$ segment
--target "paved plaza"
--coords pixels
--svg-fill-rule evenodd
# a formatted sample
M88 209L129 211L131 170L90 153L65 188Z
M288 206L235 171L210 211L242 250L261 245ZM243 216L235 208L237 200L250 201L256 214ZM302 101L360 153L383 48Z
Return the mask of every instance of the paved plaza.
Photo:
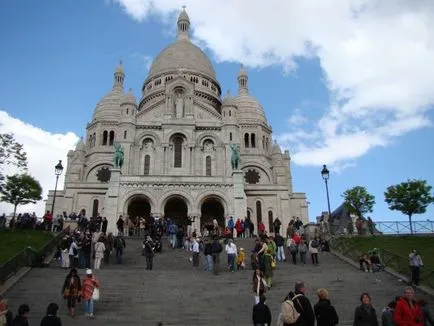
M4 295L9 299L11 309L15 312L20 303L30 304L32 325L38 325L49 302L56 302L61 306L60 315L63 325L105 325L155 325L161 321L165 325L251 325L251 317L253 298L251 282L253 271L249 270L233 273L223 271L217 276L204 272L202 261L200 269L194 269L188 260L189 254L181 250L167 249L155 258L155 270L146 272L144 257L140 256L140 242L136 240L127 240L127 248L124 258L124 264L103 266L96 274L101 283L101 292L102 300L96 303L96 318L88 321L84 316L83 303L79 304L77 316L73 319L66 315L67 309L60 292L67 272L59 268L57 262L48 268L34 268L15 286ZM360 293L366 291L370 293L378 313L386 303L403 291L404 285L395 278L387 274L380 274L381 283L374 283L373 274L363 273L328 253L320 254L320 266L316 267L309 264L305 266L295 266L289 263L278 264L274 279L274 287L267 293L267 302L272 312L274 326L280 306L280 302L293 286L295 281L301 279L307 283L309 299L316 301L315 290L320 287L325 287L330 290L331 299L337 310L340 318L340 325L351 325L354 308L358 303ZM253 246L253 240L243 240L238 244L247 250ZM431 298L419 293L417 294L432 302ZM222 263L226 256L222 254ZM83 276L84 270L79 271Z

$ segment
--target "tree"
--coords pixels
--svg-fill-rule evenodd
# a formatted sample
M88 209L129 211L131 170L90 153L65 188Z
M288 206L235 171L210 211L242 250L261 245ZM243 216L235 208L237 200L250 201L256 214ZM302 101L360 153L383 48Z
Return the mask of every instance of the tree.
M5 166L10 165L26 170L27 168L27 155L23 148L23 145L19 143L14 139L14 135L11 133L1 133L0 136L0 190L2 186L4 181L4 176L3 171Z
M345 191L342 196L344 199L344 206L348 209L349 213L354 214L363 219L363 215L369 212L373 212L373 207L375 204L375 196L374 196L367 192L366 188L361 186L357 186L352 188Z
M14 205L13 217L15 217L16 211L18 205L25 205L29 203L36 203L37 201L42 199L42 188L39 182L31 176L27 174L17 174L6 177L6 182L4 186L0 191L1 195L0 200Z
M415 214L420 214L425 213L428 205L434 202L434 198L431 193L432 187L427 184L426 180L409 180L396 185L389 186L384 194L385 196L385 201L391 210L397 210L408 216L410 224L410 231L413 235L412 220L412 216Z

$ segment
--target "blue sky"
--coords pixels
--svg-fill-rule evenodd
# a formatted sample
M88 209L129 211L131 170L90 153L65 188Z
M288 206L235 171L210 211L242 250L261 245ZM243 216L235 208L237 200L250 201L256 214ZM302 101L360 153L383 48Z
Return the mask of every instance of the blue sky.
M434 40L425 32L434 26L434 18L427 15L426 24L413 24L411 31L398 13L417 20L424 8L407 8L403 3L398 10L391 5L369 11L369 3L355 19L348 7L356 1L340 0L335 3L300 2L289 9L284 1L273 0L274 5L262 9L259 1L248 2L240 0L236 5L227 0L217 2L185 0L193 28L193 40L202 46L211 58L224 94L228 88L234 94L237 90L236 76L241 61L249 67L249 91L262 103L275 137L282 147L291 151L294 190L307 193L311 220L327 208L324 183L319 173L323 163L331 169L330 190L332 209L342 203L341 194L348 188L358 185L365 186L376 198L377 203L371 216L376 220L406 219L400 213L389 211L384 201L383 193L387 186L413 178L425 179L434 186L434 173L431 166L434 132L432 127L434 94L433 47L423 47ZM31 173L40 178L45 189L53 187L52 165L68 151L78 136L83 136L96 104L112 87L113 72L119 61L123 61L126 74L125 89L132 88L137 98L151 60L166 46L175 40L176 17L182 1L170 0L154 3L145 0L43 1L4 0L0 2L0 68L3 76L0 80L0 109L8 113L0 120L2 132L19 125L14 131L29 151ZM415 218L422 219L434 218L432 205L427 213ZM273 19L288 8L288 20ZM250 10L236 10L244 3ZM403 27L408 35L397 37ZM212 3L215 13L205 9ZM296 19L303 14L307 22ZM228 10L226 15L217 15Z

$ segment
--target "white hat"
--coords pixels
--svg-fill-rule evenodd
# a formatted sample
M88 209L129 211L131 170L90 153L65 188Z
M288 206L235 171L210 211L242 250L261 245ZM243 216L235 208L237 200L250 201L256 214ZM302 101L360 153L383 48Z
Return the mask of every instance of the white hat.
M92 275L92 270L91 269L87 269L86 271L86 275Z

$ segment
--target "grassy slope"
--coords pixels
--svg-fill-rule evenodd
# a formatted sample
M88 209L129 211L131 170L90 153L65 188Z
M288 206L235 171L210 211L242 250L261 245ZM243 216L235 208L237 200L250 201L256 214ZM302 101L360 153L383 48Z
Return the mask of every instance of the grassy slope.
M375 236L373 237L354 237L350 240L357 249L362 252L375 248L381 248L392 252L401 256L408 257L408 255L412 249L417 249L419 252L425 265L429 269L434 270L434 237L424 236Z
M29 246L36 250L38 250L47 242L52 238L52 235L38 230L8 230L0 229L0 265L2 264L20 252L20 251Z

